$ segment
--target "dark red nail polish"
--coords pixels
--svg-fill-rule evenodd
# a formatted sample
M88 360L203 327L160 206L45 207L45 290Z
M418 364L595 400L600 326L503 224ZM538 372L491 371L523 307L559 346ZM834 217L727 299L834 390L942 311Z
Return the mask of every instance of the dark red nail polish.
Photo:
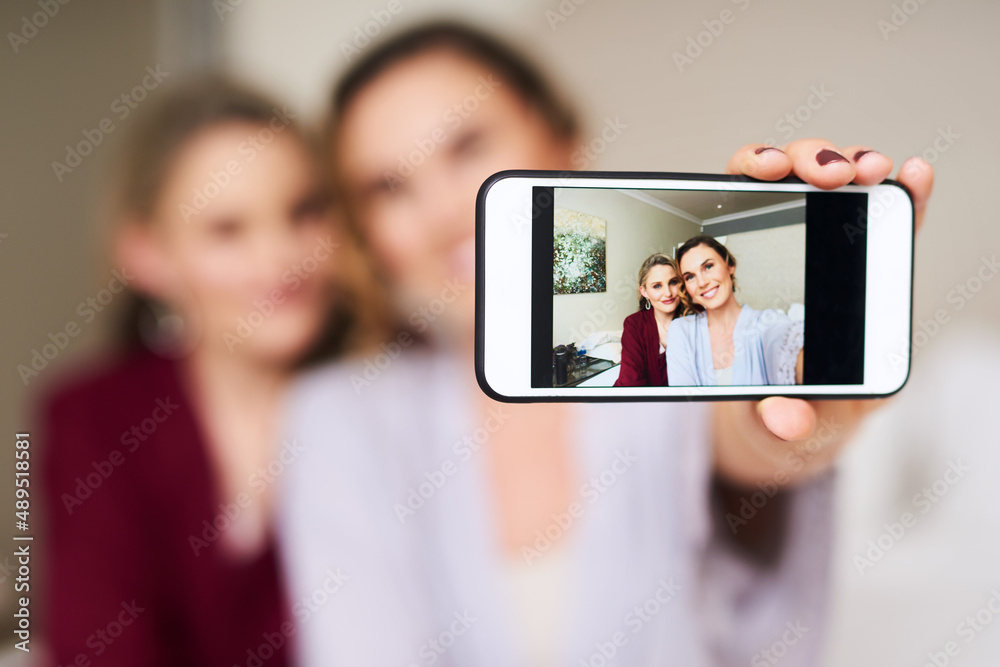
M863 155L864 155L868 153L875 152L876 151L868 150L861 150L857 152L856 152L853 158L856 163Z
M846 158L840 154L830 149L823 149L817 153L816 159L820 166L825 166L831 163L840 161L847 162Z
M755 154L759 155L760 154L766 151L771 150L782 152L781 150L771 146L762 146L755 150Z

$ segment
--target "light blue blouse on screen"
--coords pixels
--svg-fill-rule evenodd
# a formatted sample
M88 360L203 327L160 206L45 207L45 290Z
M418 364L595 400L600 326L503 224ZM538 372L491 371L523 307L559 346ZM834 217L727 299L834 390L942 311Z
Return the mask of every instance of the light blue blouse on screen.
M743 304L734 329L734 356L732 370L732 382L733 386L760 385L786 385L795 383L795 367L797 356L803 345L804 326L802 320L792 320L779 310L770 309L759 311ZM670 386L716 386L716 380L706 314L702 313L679 318L672 322L668 331L667 370Z

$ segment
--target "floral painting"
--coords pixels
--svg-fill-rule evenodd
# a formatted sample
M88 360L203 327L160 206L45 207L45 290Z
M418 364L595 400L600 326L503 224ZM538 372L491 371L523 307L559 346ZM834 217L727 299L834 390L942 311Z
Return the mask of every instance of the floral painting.
M553 294L564 294L606 292L606 220L598 217L572 210L556 207L554 213Z

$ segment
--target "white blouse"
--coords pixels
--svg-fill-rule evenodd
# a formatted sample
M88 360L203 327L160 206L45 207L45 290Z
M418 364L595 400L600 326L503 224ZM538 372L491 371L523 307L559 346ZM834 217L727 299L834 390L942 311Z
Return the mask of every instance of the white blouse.
M581 511L572 526L570 565L551 549L528 572L509 566L502 551L483 449L511 415L501 404L484 418L475 413L465 364L446 353L435 353L410 347L373 378L364 360L335 362L299 380L288 403L287 436L301 452L282 474L276 526L281 557L296 623L295 648L302 667L437 665L509 667L526 659L560 667L601 663L611 651L622 665L745 665L783 634L790 618L811 628L782 659L782 667L817 664L822 640L832 528L832 479L826 474L792 492L781 557L770 565L752 563L731 546L732 533L723 516L709 512L712 448L709 403L576 403L571 433Z

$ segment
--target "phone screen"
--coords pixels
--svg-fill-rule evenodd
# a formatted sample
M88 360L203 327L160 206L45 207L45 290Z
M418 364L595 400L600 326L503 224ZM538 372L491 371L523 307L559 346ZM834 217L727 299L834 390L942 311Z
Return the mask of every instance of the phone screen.
M780 192L536 186L532 188L531 315L531 388L642 386L862 385L864 378L868 194L856 192ZM723 322L732 327L731 346L718 344L717 330ZM645 278L645 295L639 291L641 277Z

